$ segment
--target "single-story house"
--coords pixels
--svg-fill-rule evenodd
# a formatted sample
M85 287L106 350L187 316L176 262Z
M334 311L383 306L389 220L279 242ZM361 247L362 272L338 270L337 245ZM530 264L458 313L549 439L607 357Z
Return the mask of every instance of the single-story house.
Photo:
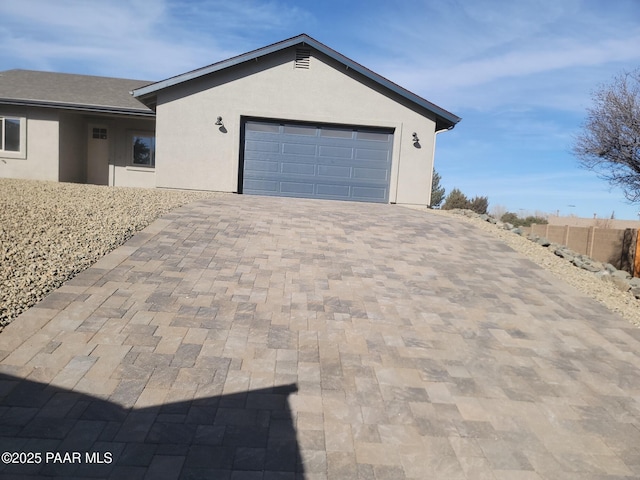
M453 128L460 118L377 74L305 34L158 82L18 70L0 71L0 176L121 186L151 187L429 205L436 133Z
M20 70L0 71L0 177L111 185L155 187L153 168L149 163L137 165L132 157L132 143L137 139L155 138L155 113L130 95L131 90L149 84L149 82L69 74Z

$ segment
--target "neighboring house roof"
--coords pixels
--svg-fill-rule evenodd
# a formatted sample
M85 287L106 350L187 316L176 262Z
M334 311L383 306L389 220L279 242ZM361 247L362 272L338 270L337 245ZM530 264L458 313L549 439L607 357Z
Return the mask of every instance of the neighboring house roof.
M0 72L0 104L7 105L35 106L101 113L112 113L130 115L155 116L154 112L130 96L131 90L139 88L152 82L147 81L36 71L15 69Z
M155 108L157 92L170 87L202 77L275 52L294 46L303 44L311 47L375 82L381 86L403 97L412 103L427 110L436 116L436 130L452 128L462 119L455 115L381 76L305 34L297 36L241 55L149 85L134 89L132 95L151 108Z

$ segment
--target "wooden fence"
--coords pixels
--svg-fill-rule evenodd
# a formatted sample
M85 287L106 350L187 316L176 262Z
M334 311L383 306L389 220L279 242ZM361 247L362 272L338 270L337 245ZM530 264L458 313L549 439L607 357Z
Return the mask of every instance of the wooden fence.
M592 227L582 227L551 225L542 225L535 224L524 230L546 238L552 242L565 245L578 253L586 255L598 261L610 263L620 270L624 270L635 276L640 276L640 255L636 255L636 251L640 251L639 239L640 240L639 230L630 228L624 229L611 229Z

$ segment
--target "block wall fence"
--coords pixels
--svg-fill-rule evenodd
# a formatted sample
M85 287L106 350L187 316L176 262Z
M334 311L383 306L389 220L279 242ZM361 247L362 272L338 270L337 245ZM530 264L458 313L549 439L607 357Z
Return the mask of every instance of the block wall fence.
M638 243L640 230L631 228L623 229L609 229L592 227L578 227L566 225L544 225L534 224L530 227L523 230L546 238L552 242L564 245L578 253L582 254L601 262L607 262L619 269L627 271L635 277L640 275L640 255L635 255L640 249Z

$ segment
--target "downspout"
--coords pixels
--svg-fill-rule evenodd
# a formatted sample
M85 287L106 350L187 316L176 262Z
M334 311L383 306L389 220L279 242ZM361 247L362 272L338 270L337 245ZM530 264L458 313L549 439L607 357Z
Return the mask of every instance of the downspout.
M390 201L389 203L394 204L398 203L397 202L398 192L400 173L400 168L402 144L402 135L404 128L401 127L399 130L400 130L400 134L398 152L398 158L396 170L396 180L395 197L393 202ZM395 144L395 140L394 138L394 142Z
M433 182L433 175L435 168L435 155L437 139L437 134L448 131L454 129L454 124L448 128L445 128L440 130L436 130L434 135L432 155L432 168L430 176L429 185L430 192L429 199L429 203L428 207L431 207L430 201L431 203L431 198Z

